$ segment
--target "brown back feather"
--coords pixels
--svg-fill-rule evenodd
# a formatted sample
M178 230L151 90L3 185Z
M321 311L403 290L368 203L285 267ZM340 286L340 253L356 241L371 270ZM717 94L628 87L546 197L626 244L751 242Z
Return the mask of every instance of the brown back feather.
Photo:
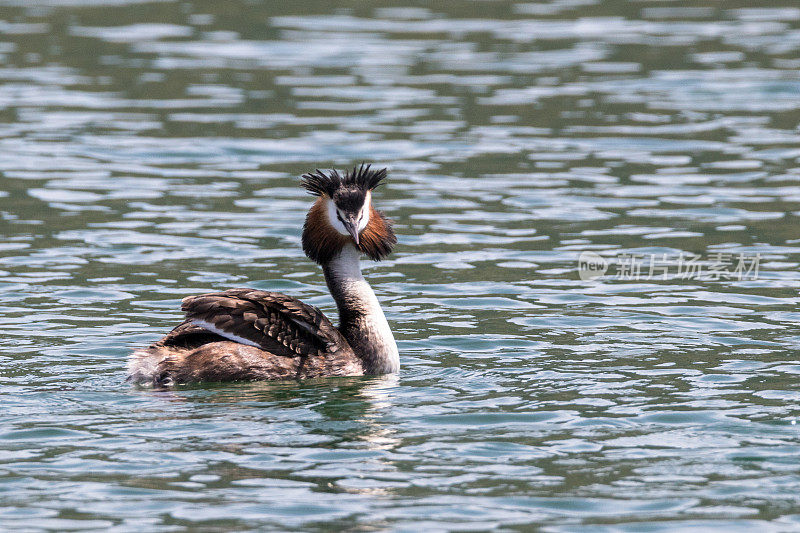
M188 321L205 321L220 330L255 343L273 354L294 356L323 355L334 352L343 347L349 349L348 343L319 309L282 294L245 288L184 298L182 305Z

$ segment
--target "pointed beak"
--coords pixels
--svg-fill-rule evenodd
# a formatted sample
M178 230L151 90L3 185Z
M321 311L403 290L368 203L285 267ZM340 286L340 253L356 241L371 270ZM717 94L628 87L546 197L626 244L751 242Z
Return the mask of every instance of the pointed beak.
M347 218L344 222L345 227L352 237L357 247L359 244L359 234L357 222L351 218Z

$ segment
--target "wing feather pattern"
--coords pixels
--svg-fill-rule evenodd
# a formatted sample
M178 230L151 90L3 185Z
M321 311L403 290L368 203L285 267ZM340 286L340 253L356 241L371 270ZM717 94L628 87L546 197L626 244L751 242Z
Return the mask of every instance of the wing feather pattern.
M274 349L276 343L280 344L290 356L313 356L329 354L337 351L346 341L325 315L317 308L283 294L252 289L232 289L222 292L205 294L183 298L182 309L186 314L187 321L210 330L227 338L269 350Z

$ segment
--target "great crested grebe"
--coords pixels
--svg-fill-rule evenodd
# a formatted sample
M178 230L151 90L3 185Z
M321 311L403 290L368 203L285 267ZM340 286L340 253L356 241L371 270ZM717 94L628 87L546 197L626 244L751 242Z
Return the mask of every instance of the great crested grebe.
M242 288L184 298L181 305L187 319L163 338L146 348L134 352L129 360L130 381L162 386L203 381L276 380L392 373L399 371L399 356L395 341L375 293L362 275L359 261L362 254L377 261L387 256L397 242L389 220L372 205L372 192L386 176L386 169L375 170L363 164L342 175L335 170L325 173L318 170L302 176L301 185L311 194L318 197L306 216L302 237L303 250L308 257L322 266L326 282L339 310L340 323L338 328L317 308L280 293Z

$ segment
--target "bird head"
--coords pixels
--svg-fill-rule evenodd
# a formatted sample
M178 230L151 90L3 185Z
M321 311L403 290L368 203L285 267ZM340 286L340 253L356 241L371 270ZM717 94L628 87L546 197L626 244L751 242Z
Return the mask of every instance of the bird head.
M343 174L335 170L324 172L319 170L302 176L301 184L310 194L319 197L307 215L303 233L303 248L307 256L316 262L322 264L329 262L347 245L352 245L360 252L377 261L386 257L392 250L397 241L389 220L372 205L372 193L387 177L386 169L372 170L370 165L362 164Z

